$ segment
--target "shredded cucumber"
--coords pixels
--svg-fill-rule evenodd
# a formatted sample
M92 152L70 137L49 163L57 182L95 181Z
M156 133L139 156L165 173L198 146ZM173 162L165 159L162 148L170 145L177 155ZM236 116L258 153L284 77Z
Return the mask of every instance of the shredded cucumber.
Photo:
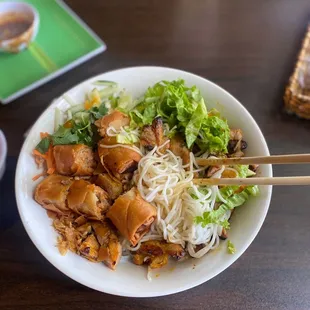
M67 112L67 120L71 120L72 118L72 113L69 109Z
M59 108L55 108L55 116L54 125L54 129L56 132L59 127L63 122L63 117L62 113Z
M66 111L69 112L69 110L72 114L73 115L76 113L84 110L84 104L77 104L73 106L69 109Z
M65 94L61 97L63 97L65 99L70 106L75 106L75 103L69 95Z
M105 88L101 90L99 90L99 94L101 98L102 99L103 99L107 98L112 95L116 92L118 91L118 86L116 85L114 86L110 86Z
M93 84L95 85L102 86L117 86L117 83L112 81L103 80L99 80L97 82L96 80Z

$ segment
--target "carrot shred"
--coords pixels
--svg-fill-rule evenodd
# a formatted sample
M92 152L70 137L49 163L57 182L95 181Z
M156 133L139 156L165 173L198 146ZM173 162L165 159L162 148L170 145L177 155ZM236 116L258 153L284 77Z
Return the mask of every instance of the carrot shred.
M69 120L63 125L65 128L72 128L73 126L72 122L73 121Z
M91 109L92 105L92 104L93 103L88 100L86 100L84 104L85 110L87 110Z
M49 136L49 133L45 132L40 132L40 138L42 139Z
M242 184L238 189L233 192L238 193L239 193L243 191L245 188L244 184L243 186Z
M41 177L46 175L46 173L49 174L53 174L55 171L56 170L55 161L53 154L53 146L50 144L48 149L46 153L44 154L35 149L32 152L35 157L35 161L39 164L41 165L42 163L42 158L46 162L47 170L46 172L36 175L31 179L34 181L35 181ZM40 135L41 139L42 139L49 136L49 134L45 132L41 132Z
M46 159L46 154L43 154L38 151L39 150L34 149L33 151L33 155L35 155L43 158Z
M50 145L48 150L46 154L46 158L47 168L48 170L46 171L53 171L53 172L49 174L52 174L56 169L55 164L55 160L53 154L53 147L54 146Z
M41 173L36 175L31 179L34 181L35 181L40 178L40 177L45 175L45 173Z
M55 172L55 168L49 168L47 171L48 174L53 174Z

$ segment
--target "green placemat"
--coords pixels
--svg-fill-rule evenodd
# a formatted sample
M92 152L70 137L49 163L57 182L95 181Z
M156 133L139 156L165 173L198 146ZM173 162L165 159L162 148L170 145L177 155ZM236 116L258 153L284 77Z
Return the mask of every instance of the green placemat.
M24 0L37 9L40 19L39 30L37 36L27 49L17 54L0 53L0 102L7 103L28 92L42 84L63 73L105 50L106 46L70 8L65 3L60 0Z

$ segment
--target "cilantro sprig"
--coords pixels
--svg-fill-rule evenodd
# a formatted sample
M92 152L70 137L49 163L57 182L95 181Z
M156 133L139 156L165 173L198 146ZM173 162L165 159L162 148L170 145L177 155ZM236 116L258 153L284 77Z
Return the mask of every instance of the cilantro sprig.
M108 113L108 109L103 102L100 106L95 106L90 109L77 112L72 116L72 119L63 125L60 125L56 131L48 137L44 137L38 144L36 148L41 154L45 154L48 150L50 144L55 145L80 144L84 144L93 147L98 139L97 131L95 125L94 126L95 121L99 119Z

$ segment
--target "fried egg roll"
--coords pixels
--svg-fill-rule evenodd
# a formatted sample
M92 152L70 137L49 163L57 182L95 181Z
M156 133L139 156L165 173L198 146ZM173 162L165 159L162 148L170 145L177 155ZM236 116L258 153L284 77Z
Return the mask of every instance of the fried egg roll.
M61 214L70 212L70 210L66 204L66 198L70 187L73 182L71 178L64 176L52 174L44 179L42 182L37 185L35 192L35 200L46 209Z
M94 154L91 148L85 145L81 144L75 145L57 145L53 147L53 153L55 160L56 169L57 173L64 175L81 176L87 176L92 175L97 165L94 156Z
M131 190L117 198L113 205L107 213L107 216L112 222L123 236L124 237L131 242L134 247L139 241L149 230L151 225L155 219L157 213L156 208L142 198L137 189L134 186Z
M89 218L99 220L103 219L105 213L110 206L108 194L101 188L82 179L73 181L68 194L67 199L68 207L73 211L78 214L84 215Z
M98 152L102 165L109 171L114 175L121 174L127 172L132 172L137 169L138 163L141 159L141 155L132 149L127 148L126 146L124 147L119 146L110 148L111 147L105 147L101 140L98 144Z
M116 110L111 113L103 117L95 122L95 124L98 128L98 131L101 136L104 137L107 135L107 131L108 127L112 126L115 130L119 130L122 126L127 126L130 124L130 120L129 116L119 111Z

